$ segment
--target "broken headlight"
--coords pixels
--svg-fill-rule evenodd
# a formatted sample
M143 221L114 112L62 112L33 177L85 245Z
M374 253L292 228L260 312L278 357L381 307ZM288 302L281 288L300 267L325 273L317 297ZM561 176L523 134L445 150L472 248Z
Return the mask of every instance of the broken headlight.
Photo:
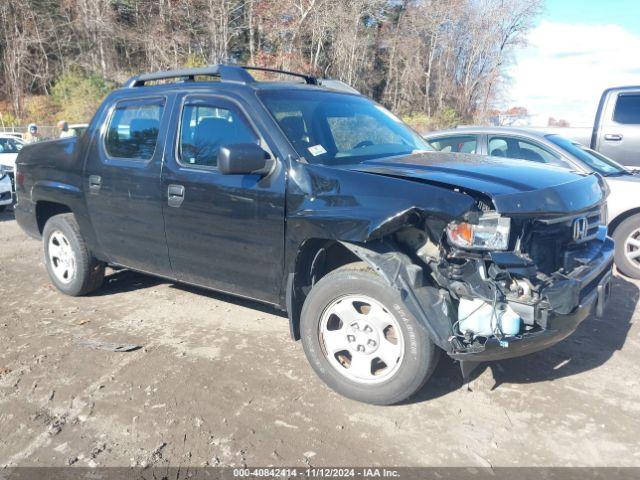
M510 218L501 216L494 212L490 212L480 216L477 224L472 223L452 221L447 228L447 235L450 242L457 247L468 249L489 250L505 250L509 247Z

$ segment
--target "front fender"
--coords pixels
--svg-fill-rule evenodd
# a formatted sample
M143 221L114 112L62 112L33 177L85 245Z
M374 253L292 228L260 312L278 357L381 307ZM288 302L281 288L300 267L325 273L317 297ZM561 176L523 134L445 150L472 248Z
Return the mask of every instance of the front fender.
M427 331L436 345L448 352L451 352L451 344L448 340L453 335L452 326L454 320L452 316L454 311L448 292L435 287L427 280L422 267L412 262L410 258L401 251L398 245L390 241L380 241L367 244L358 244L344 241L340 243L375 270L388 284L392 288L396 289L409 310Z
M438 231L432 232L438 240L448 221L462 217L473 208L477 200L468 194L437 186L369 173L293 162L288 175L286 210L286 234L284 276L285 280L295 271L296 259L304 244L311 239L316 239L364 244L381 239L406 226L428 221ZM287 288L286 281L282 285L281 303L285 303Z
M450 335L449 308L444 294L430 286L417 283L424 273L397 248L391 247L387 240L391 234L408 226L427 226L434 242L438 243L448 222L464 217L473 208L478 200L466 193L440 186L381 175L337 168L293 162L288 175L284 279L281 292L281 304L295 317L292 292L297 259L306 242L313 240L339 242L382 274L391 286L397 288L407 297L408 307L427 329L436 344L447 350L450 345L447 341Z
M287 190L287 234L290 239L299 245L308 238L322 238L355 242L366 242L381 238L403 226L429 218L436 218L446 222L461 217L471 210L476 200L468 194L439 186L375 174L322 166L294 163L289 174Z

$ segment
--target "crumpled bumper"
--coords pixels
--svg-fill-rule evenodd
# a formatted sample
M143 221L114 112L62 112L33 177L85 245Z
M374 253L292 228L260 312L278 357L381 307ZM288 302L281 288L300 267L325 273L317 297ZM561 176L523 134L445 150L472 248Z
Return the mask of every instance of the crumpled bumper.
M598 247L598 251L588 263L570 275L560 278L542 293L548 298L532 310L540 329L519 335L500 339L494 337L487 339L483 348L470 351L448 353L453 359L477 362L503 359L521 356L545 349L559 342L574 332L582 321L592 314L602 316L610 291L614 251L614 242L606 236Z

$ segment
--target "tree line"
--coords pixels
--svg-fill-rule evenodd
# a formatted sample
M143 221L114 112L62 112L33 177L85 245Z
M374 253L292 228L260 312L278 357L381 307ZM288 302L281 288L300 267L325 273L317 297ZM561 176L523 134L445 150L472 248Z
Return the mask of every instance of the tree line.
M486 114L504 89L507 66L541 8L540 0L0 0L0 94L11 113L19 119L29 114L28 99L33 96L56 97L61 110L76 102L83 104L70 115L87 116L108 89L139 72L228 62L283 68L343 80L398 113L441 124L476 120Z

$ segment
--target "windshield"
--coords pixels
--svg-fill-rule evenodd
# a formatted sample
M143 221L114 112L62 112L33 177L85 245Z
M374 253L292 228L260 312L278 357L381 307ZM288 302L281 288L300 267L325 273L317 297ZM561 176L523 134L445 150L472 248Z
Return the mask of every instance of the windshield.
M559 135L548 135L546 138L584 163L591 169L605 176L610 176L623 175L631 173L621 165L610 159L582 145Z
M359 163L371 159L434 150L422 138L386 109L363 97L322 91L281 91L260 91L260 98L277 122L299 155L311 163L331 165Z

